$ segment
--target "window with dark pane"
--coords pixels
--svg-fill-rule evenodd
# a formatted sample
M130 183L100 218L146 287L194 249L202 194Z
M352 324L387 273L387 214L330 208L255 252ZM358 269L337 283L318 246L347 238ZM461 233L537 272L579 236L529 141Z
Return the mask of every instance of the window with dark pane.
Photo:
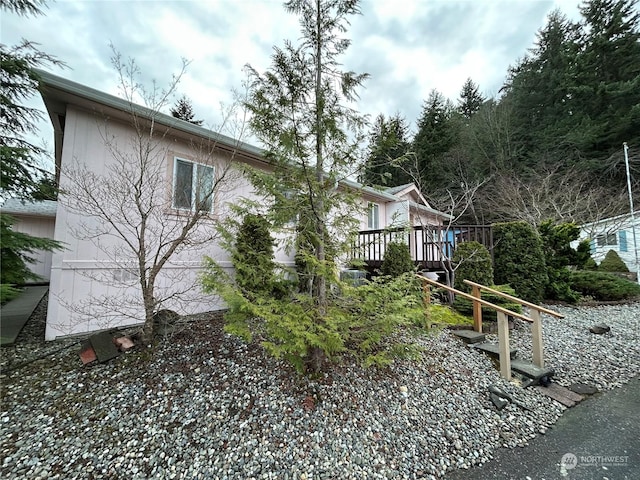
M186 209L191 209L192 205L193 166L193 163L177 159L176 158L175 167L174 189L173 202L175 208Z

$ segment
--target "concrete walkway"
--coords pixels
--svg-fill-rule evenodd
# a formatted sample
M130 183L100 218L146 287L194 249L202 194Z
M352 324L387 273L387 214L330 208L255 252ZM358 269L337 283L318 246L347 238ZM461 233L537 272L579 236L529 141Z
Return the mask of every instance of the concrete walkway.
M24 288L20 296L8 302L4 305L0 307L0 346L9 346L14 344L17 337L36 307L48 290L48 286L29 286Z
M482 466L466 470L458 470L445 476L446 480L488 480L492 479L523 480L635 480L640 478L640 381L640 375L624 386L597 394L565 412L556 424L543 436L536 437L524 448L507 449L502 448L497 451L493 460Z

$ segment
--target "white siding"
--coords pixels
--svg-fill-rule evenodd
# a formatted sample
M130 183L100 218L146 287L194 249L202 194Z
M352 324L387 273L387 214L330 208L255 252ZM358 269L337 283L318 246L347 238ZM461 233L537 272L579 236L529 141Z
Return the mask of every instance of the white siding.
M123 263L115 261L104 252L118 243L115 237L105 237L100 240L107 248L98 248L94 242L77 238L71 233L80 222L89 220L68 210L64 205L64 201L59 201L55 229L55 238L67 243L67 249L53 254L46 336L48 340L61 336L82 333L104 328L140 323L144 318L140 293L135 281L121 282L131 275L122 269ZM197 313L225 308L219 299L202 293L199 287L198 278L204 256L210 256L227 269L231 266L227 253L218 245L214 243L203 246L192 247L175 255L163 271L157 285L157 291L181 289L188 291L189 301L185 302L172 301L162 306L184 314ZM64 174L64 170L75 161L83 163L91 170L97 173L105 173L113 160L105 148L100 117L69 107L67 114L62 159L61 190L65 190L69 180ZM195 156L194 151L189 143L167 138L162 146L169 152L162 161L162 173L170 180L173 155ZM220 212L227 212L226 204L236 202L243 196L251 196L251 188L245 179L239 178L233 189L223 198L217 198L216 210ZM120 149L129 145L130 131L125 125L109 122L109 133L118 139ZM121 312L110 311L110 315L99 315L100 297L120 298ZM293 259L281 248L277 248L276 260L290 265ZM215 227L214 220L202 222L199 229L211 229ZM163 219L170 223L174 217L168 213ZM224 157L215 158L219 165L226 161ZM88 304L93 305L89 310L82 307ZM97 312L87 316L87 311Z
M16 220L12 227L14 231L27 234L36 237L54 239L55 219L48 217L25 216L21 217L15 214L11 214ZM33 256L35 261L27 265L30 271L41 277L41 281L50 281L52 258L52 252L39 250L35 252Z

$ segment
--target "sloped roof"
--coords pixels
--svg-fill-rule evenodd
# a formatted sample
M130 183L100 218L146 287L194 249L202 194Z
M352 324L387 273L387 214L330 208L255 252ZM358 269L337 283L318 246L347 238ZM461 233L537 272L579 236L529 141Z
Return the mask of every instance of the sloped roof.
M103 92L39 69L35 69L40 78L40 88L43 99L53 121L58 109L66 103L76 103L87 108L98 105L120 112L133 113L143 118L153 118L156 122L189 135L193 135L213 141L220 147L228 149L238 149L254 159L265 162L265 156L267 152L263 149L218 133L204 127L196 125L130 102L119 97ZM340 183L346 187L357 190L385 201L402 201L395 194L413 185L412 183L388 189L379 189L363 185L359 183L345 178ZM433 214L447 218L450 215L424 206Z
M57 209L57 202L48 200L31 202L26 202L16 198L8 198L0 208L3 213L15 215L50 217L55 218Z
M391 187L386 188L385 190L387 193L394 194L398 193L414 185L413 183L407 183L407 184Z

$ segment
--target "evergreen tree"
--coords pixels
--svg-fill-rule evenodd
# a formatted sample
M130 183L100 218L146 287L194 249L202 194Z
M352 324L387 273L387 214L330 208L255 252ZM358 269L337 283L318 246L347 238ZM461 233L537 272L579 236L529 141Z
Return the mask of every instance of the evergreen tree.
M61 65L55 58L37 49L31 42L25 41L18 45L10 48L0 44L0 65L2 90L0 94L0 168L2 172L0 183L0 194L3 198L16 197L26 201L31 201L43 198L43 186L51 183L47 173L39 165L39 157L47 152L25 139L26 135L36 131L36 122L41 118L41 114L37 109L26 106L25 102L38 92L38 76L35 69L47 65ZM0 276L0 284L18 284L37 277L30 273L26 265L32 258L32 254L37 250L53 250L61 247L58 243L47 239L39 238L13 231L13 218L4 214L0 214L0 246L2 261L2 270ZM21 0L17 2L1 2L2 8L23 15L40 14L44 2L38 1ZM56 194L49 189L48 198Z
M190 99L184 95L177 100L175 105L171 110L171 115L175 118L177 118L199 126L203 125L203 120L195 120L195 112L194 114L192 103Z
M410 164L406 156L410 149L410 143L408 139L408 125L406 119L398 114L386 119L383 114L377 117L370 133L367 159L359 181L366 185L395 186L413 181L408 171Z
M439 91L433 90L424 104L421 116L418 121L418 130L413 141L413 147L416 157L417 168L415 174L417 182L421 190L426 193L446 188L456 181L457 172L446 156L447 152L458 142L458 122L454 116L454 108L451 102L443 96Z
M468 78L465 82L461 90L458 102L458 110L465 118L470 119L480 108L486 99L479 93L479 87L473 82L471 78Z
M577 74L580 87L576 94L582 105L587 121L584 137L583 150L593 159L591 166L597 170L610 167L610 163L606 161L613 152L619 151L623 142L627 141L631 145L640 143L640 14L636 0L590 0L583 3L580 10L583 17L580 43L584 46L578 59Z
M353 209L348 208L350 203L355 208L355 198L349 199L348 192L338 188L341 181L353 173L353 165L359 165L358 146L364 139L365 120L348 104L356 99L356 89L366 80L366 75L341 70L337 58L346 51L351 42L342 36L346 32L349 17L359 13L358 2L350 0L290 0L285 3L286 10L299 16L302 34L299 47L286 40L283 48L274 47L271 67L263 74L248 66L250 80L247 107L251 115L250 125L267 152L266 157L274 167L271 173L253 171L252 178L255 188L264 195L278 200L270 213L276 225L291 222L291 208L281 207L289 201L282 191L295 191L292 200L298 209L300 220L298 230L307 245L304 261L312 287L310 298L315 309L307 314L313 318L313 331L289 330L297 350L304 346L302 354L316 369L320 358L331 350L335 337L335 324L329 318L329 285L336 280L333 253L349 249L349 240L343 244L338 241L355 230ZM282 326L294 319L281 318Z
M271 293L274 287L275 275L274 276L275 265L273 258L274 241L270 233L268 221L264 217L253 214L246 214L237 234L234 252L232 256L236 283L249 298L258 293Z
M538 32L536 44L516 66L510 69L505 91L505 101L510 102L513 113L513 122L514 134L521 147L515 169L518 174L529 173L537 169L545 163L554 166L560 162L571 163L571 157L575 152L576 125L579 121L580 115L574 99L575 81L575 64L577 52L577 26L573 24L557 9L549 15L547 25Z

